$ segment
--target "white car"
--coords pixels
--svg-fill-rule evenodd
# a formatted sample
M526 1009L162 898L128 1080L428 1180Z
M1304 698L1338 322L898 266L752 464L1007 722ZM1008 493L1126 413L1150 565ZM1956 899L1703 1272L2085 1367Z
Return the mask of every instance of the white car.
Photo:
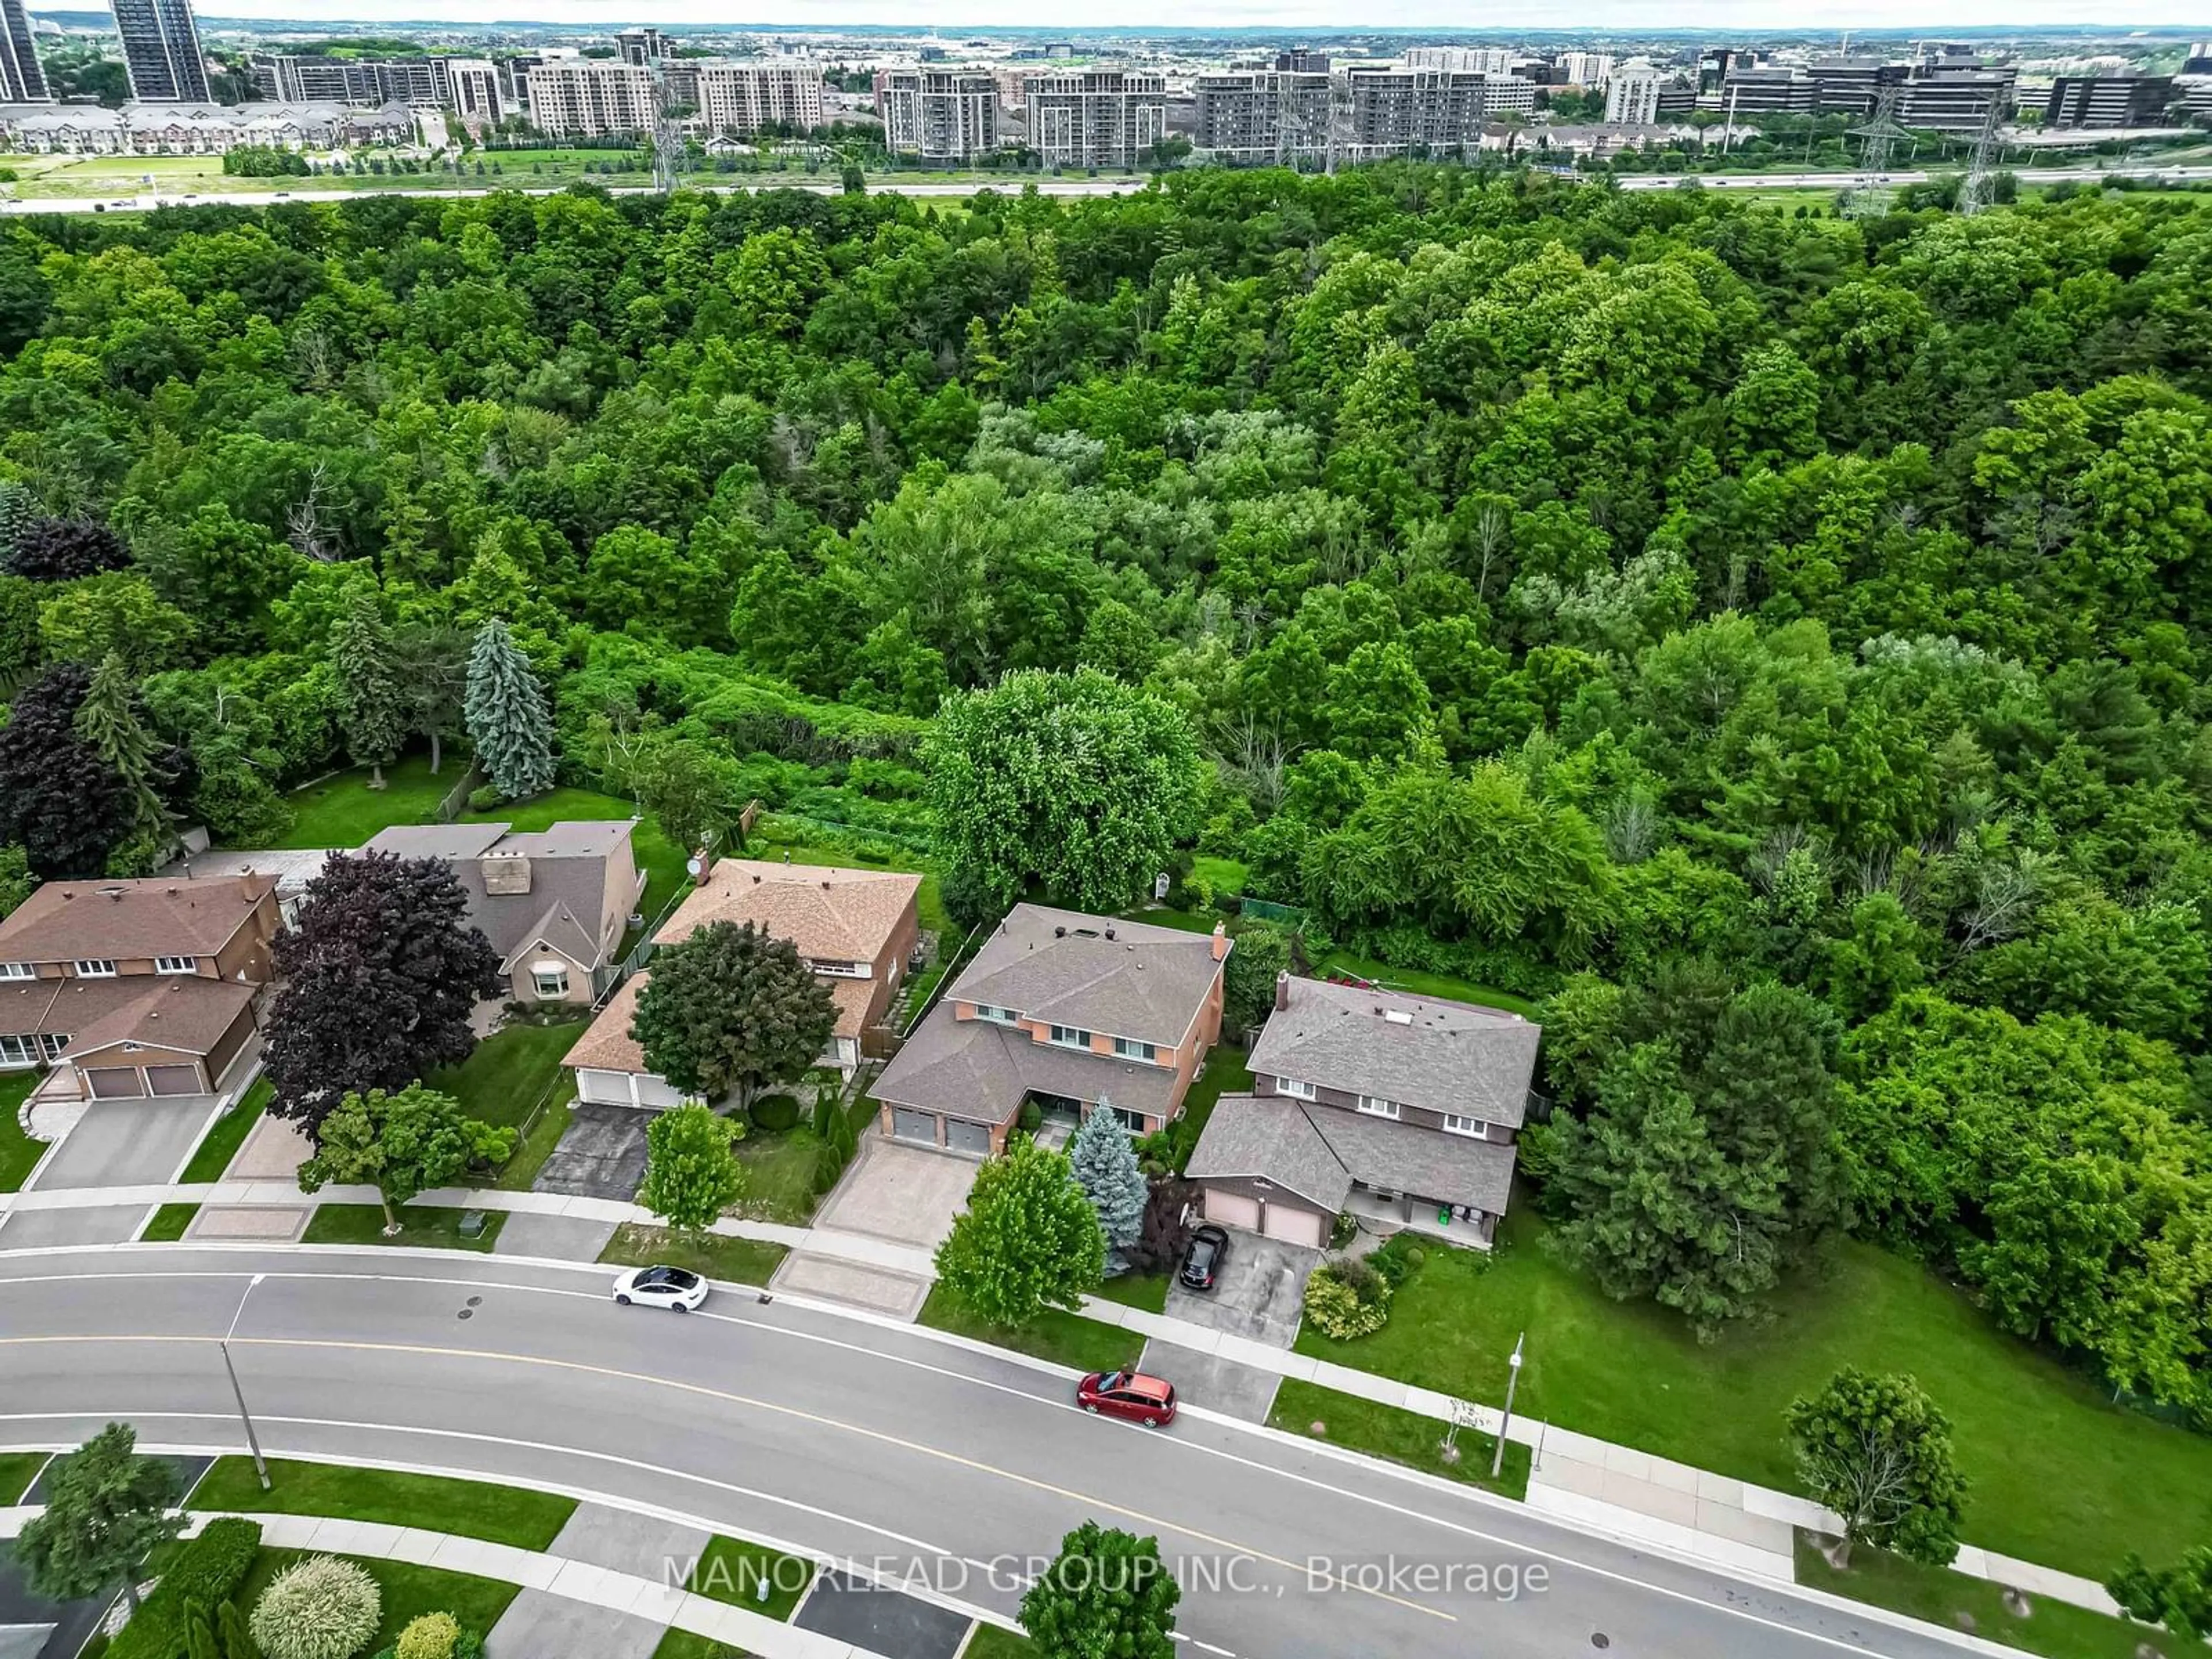
M612 1290L613 1301L623 1305L638 1304L671 1309L687 1313L702 1306L708 1293L708 1282L698 1274L672 1266L653 1266L632 1269L617 1277Z

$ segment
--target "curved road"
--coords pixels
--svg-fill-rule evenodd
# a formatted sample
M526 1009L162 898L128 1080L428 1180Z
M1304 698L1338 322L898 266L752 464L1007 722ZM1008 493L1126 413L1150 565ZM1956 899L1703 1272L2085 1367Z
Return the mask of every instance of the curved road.
M1353 1653L1560 1658L1605 1644L1613 1655L1688 1659L1831 1659L1857 1653L1924 1659L1960 1651L1937 1632L1902 1626L1591 1537L1522 1509L1223 1421L1189 1415L1164 1432L1093 1419L1073 1409L1058 1376L866 1320L725 1291L696 1316L613 1307L604 1269L448 1254L146 1247L95 1252L23 1252L0 1257L0 1446L71 1444L114 1417L134 1420L149 1444L239 1450L243 1443L216 1342L239 1314L233 1352L268 1452L334 1459L379 1459L601 1492L698 1516L727 1529L832 1555L971 1604L1012 1613L1033 1555L1090 1516L1156 1535L1186 1580L1181 1626L1195 1642L1243 1659L1339 1659Z

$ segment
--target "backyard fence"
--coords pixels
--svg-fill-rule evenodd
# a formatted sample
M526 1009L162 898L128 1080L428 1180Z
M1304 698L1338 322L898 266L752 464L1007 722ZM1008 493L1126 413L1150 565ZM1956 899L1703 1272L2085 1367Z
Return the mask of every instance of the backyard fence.
M1303 928L1310 914L1305 908L1247 896L1240 900L1240 914L1247 917L1280 924L1294 929Z
M486 781L472 762L465 770L462 776L441 800L435 812L436 821L441 823L453 823L465 808L471 794Z

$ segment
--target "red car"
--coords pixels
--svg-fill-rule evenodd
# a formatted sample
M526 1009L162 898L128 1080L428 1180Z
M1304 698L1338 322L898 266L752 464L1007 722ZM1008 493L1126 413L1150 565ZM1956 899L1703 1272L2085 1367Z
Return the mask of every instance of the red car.
M1088 1374L1078 1385L1078 1403L1088 1412L1123 1417L1152 1426L1164 1425L1174 1420L1177 1408L1176 1390L1166 1380L1129 1370Z

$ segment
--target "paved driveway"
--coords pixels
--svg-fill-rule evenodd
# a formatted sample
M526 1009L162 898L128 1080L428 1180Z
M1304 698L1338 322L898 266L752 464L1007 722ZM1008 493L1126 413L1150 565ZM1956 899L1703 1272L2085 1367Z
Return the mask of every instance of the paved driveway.
M644 1176L647 1158L647 1129L655 1113L630 1108L578 1103L562 1137L533 1182L533 1190L571 1195L602 1198L624 1202L632 1200Z
M187 1160L215 1113L216 1103L212 1097L195 1096L173 1098L94 1101L49 1158L33 1185L38 1190L167 1184Z
M907 1593L834 1571L821 1575L793 1619L797 1626L890 1659L955 1659L966 1638L972 1621L965 1615Z
M1304 1279L1321 1259L1321 1252L1231 1228L1228 1260L1212 1292L1188 1291L1178 1282L1171 1285L1164 1311L1170 1316L1287 1349L1294 1340L1301 1320Z
M816 1218L816 1226L859 1233L921 1249L933 1249L949 1233L954 1218L963 1206L981 1165L968 1159L899 1144L872 1134L862 1142L861 1155L837 1186Z

